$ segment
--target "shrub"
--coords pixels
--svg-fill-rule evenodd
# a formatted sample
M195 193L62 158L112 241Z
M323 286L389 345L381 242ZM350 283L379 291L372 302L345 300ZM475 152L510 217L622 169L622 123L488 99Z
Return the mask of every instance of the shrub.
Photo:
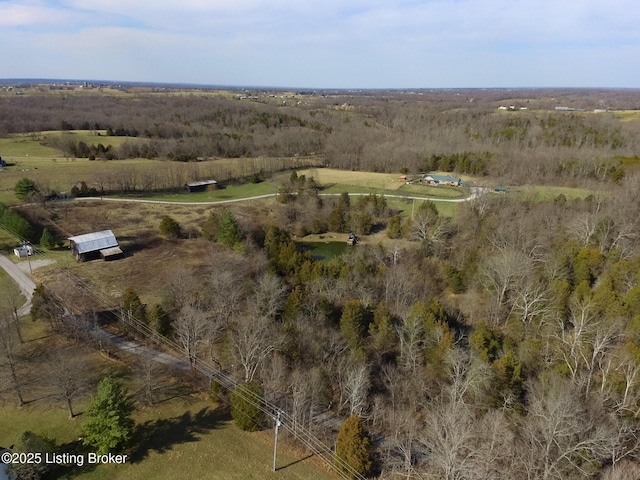
M371 453L371 440L359 416L353 415L344 422L337 436L336 449L336 466L347 478L355 478L357 475L366 476L372 466Z
M162 235L171 238L180 238L182 231L180 224L170 216L163 216L159 228L159 230Z
M231 415L237 427L246 431L255 431L262 428L263 418L261 407L262 403L263 393L262 388L257 384L250 382L246 382L235 389L231 395Z
M18 199L23 200L29 197L38 193L39 189L37 185L33 180L26 178L22 178L15 184L14 189L15 194Z

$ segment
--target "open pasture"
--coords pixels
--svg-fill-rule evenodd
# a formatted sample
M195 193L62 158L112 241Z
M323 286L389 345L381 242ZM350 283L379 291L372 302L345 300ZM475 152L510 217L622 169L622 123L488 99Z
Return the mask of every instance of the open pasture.
M566 200L572 200L585 199L586 197L595 193L594 191L582 188L578 188L555 186L538 186L531 185L527 186L508 187L508 195L513 195L529 201L540 202L552 201L563 194Z
M640 120L640 110L619 110L612 113L616 116L616 117L624 121L639 120Z
M374 189L387 190L397 190L407 183L399 178L400 174L394 174L356 171L347 171L329 168L313 168L298 171L298 175L304 175L308 178L313 178L319 185L329 186L336 184Z

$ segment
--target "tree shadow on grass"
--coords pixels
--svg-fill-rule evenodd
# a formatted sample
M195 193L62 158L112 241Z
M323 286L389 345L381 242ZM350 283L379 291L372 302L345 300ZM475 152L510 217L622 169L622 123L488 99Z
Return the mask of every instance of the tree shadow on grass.
M87 453L96 450L83 445L82 441L79 439L74 441L62 444L57 447L55 451L56 454L67 456L64 460L70 462L66 464L53 464L49 473L43 478L52 479L68 479L73 478L81 474L85 474L94 471L98 464L87 462ZM80 457L83 461L78 461Z
M222 423L230 419L228 413L220 410L206 407L194 414L189 411L175 418L151 420L136 426L134 436L137 446L132 452L130 458L131 463L136 463L144 460L152 451L163 453L172 449L174 445L199 441L201 436L216 428Z

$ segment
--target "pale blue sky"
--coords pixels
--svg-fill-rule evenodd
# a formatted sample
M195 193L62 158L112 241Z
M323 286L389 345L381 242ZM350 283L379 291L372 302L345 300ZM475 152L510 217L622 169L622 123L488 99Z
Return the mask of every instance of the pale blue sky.
M192 83L220 85L323 88L560 87L640 87L640 4L635 0L193 0L0 0L0 78L50 78Z

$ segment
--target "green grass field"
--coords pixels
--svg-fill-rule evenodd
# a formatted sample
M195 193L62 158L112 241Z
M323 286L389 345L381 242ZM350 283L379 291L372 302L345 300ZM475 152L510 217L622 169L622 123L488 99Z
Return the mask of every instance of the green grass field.
M269 432L246 433L236 428L227 414L208 401L192 396L173 399L151 407L138 408L135 414L137 436L141 440L139 446L129 453L128 461L122 465L85 466L79 469L63 468L56 478L73 478L89 480L138 480L142 479L171 480L178 478L211 479L279 479L283 480L330 479L338 477L325 470L319 460L287 444L285 434L280 438L277 462L278 472L272 472L273 450L273 439ZM64 408L46 408L36 402L18 408L6 402L0 412L0 446L13 445L23 431L30 430L54 439L61 448L75 444L80 437L83 420L82 415L70 421ZM78 409L86 408L86 404Z
M530 200L536 202L541 202L552 201L560 195L564 195L567 200L583 199L596 192L581 188L562 187L550 186L519 186L517 187L509 187L507 195L516 196L525 200Z
M277 187L272 182L267 181L254 184L252 183L228 187L204 192L167 194L154 196L138 197L135 198L143 199L178 202L214 202L224 200L233 200L257 196L273 194L277 193Z
M398 194L406 194L412 196L423 196L437 198L464 198L469 196L469 190L463 187L443 186L434 186L415 184L405 184L397 190Z

